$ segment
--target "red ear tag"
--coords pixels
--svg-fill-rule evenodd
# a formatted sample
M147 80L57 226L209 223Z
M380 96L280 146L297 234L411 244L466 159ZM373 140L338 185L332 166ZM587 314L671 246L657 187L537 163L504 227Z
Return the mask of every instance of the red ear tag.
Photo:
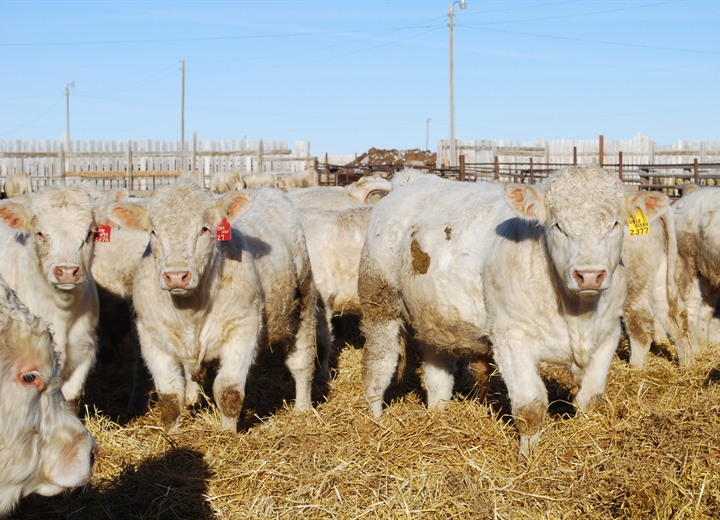
M104 243L110 242L111 230L109 225L98 225L97 230L95 238L95 242L106 242Z
M217 229L216 236L216 241L227 241L231 240L231 227L227 219L228 218L223 218Z

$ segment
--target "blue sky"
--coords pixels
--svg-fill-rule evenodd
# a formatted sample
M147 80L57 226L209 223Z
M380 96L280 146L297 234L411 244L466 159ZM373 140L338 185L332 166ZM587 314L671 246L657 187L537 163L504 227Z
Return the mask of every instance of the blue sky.
M66 86L70 81L70 132L73 140L179 140L181 132L181 60L185 60L185 139L196 132L199 139L256 139L311 142L313 155L362 153L370 148L425 149L426 139L434 152L438 140L449 136L449 1L406 1L261 1L153 2L0 0L0 61L4 77L0 85L0 139L58 139L66 130ZM682 140L720 140L720 1L509 1L467 0L467 9L454 5L455 134L457 139L511 139L519 142L540 139L629 139L641 132L662 145Z

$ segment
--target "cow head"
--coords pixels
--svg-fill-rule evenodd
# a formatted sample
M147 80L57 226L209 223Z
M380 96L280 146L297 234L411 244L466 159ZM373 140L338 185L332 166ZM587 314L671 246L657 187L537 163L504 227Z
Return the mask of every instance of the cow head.
M521 218L536 222L543 227L546 250L561 284L571 293L592 298L610 286L612 276L619 263L623 236L628 233L628 220L637 214L638 208L651 222L669 209L669 200L662 194L650 192L625 193L622 183L616 176L596 166L576 166L563 169L550 176L543 185L535 186L512 184L505 187L505 197L509 204Z
M197 289L206 271L211 269L219 256L216 241L216 232L223 221L231 222L248 207L250 196L244 192L231 192L219 198L214 198L208 191L193 183L182 183L175 186L168 186L157 189L145 205L126 203L111 204L108 209L109 218L130 229L150 230L150 248L158 269L158 281L161 288L175 295L187 295Z
M38 267L50 284L58 289L68 291L85 284L89 278L94 246L96 225L93 213L94 202L90 193L83 187L70 187L62 189L47 188L20 202L10 201L0 204L0 222L19 232L18 238L34 250L34 258Z
M97 448L91 436L71 409L61 392L61 382L51 334L45 324L26 309L8 287L0 279L0 418L0 516L13 508L20 497L33 493L51 496L69 488L81 486L89 482Z
M351 196L355 198L363 204L372 205L385 196L391 191L392 186L389 180L380 177L366 176L359 179L345 188Z

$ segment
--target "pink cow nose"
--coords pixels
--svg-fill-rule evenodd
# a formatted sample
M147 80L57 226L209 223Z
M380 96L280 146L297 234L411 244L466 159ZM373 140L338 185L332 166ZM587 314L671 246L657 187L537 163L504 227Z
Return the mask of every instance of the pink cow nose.
M592 270L582 270L584 271L574 270L573 272L573 276L581 290L600 290L603 282L607 275L607 271L603 270L598 271Z
M192 279L192 275L190 271L185 270L183 271L168 271L163 274L163 279L165 284L168 289L180 289L188 287Z
M76 284L80 279L82 274L82 270L79 266L67 265L59 265L54 268L53 273L56 279L59 284Z

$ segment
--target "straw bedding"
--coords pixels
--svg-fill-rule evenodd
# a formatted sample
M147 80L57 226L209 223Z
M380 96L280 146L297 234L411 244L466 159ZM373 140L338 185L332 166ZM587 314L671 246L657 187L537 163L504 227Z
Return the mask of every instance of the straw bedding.
M53 499L35 496L24 499L14 517L88 519L116 518L161 519L250 518L494 518L595 519L618 518L697 519L720 518L720 345L707 348L694 368L678 370L672 346L652 351L645 373L628 368L626 342L620 345L608 378L606 404L588 417L574 417L567 401L572 394L559 370L546 370L551 401L537 455L530 463L517 463L517 435L507 416L508 404L502 380L495 375L485 396L474 392L469 378L461 380L454 400L442 412L427 411L415 367L410 362L402 383L393 388L393 400L380 421L373 420L367 412L361 385L361 347L357 341L340 349L333 378L314 411L296 414L284 400L293 395L290 379L277 354L262 357L252 375L238 435L219 431L220 417L214 405L205 403L183 413L180 433L169 435L160 430L154 410L135 418L123 415L132 376L128 361L118 360L96 367L86 390L85 422L102 449L89 487Z

